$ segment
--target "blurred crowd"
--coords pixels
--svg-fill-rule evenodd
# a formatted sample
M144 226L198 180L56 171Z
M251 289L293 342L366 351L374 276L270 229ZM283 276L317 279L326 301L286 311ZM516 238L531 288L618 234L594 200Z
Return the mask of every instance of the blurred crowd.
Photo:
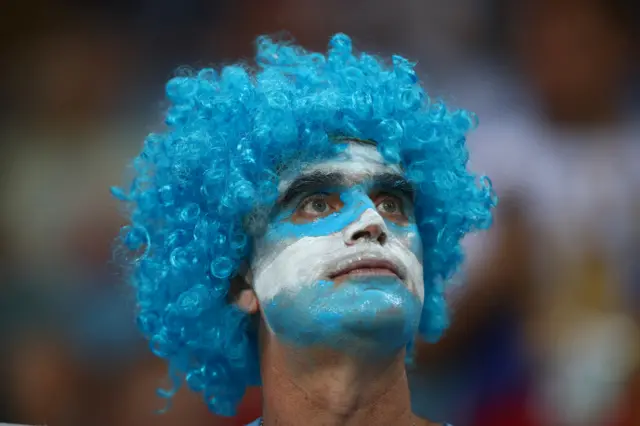
M251 389L236 419L216 419L197 395L180 391L166 414L156 414L167 405L154 391L166 384L166 367L151 355L135 330L132 302L112 253L112 243L124 219L108 188L122 182L127 159L136 153L147 133L162 122L163 84L181 65L200 66L250 60L255 36L285 33L312 49L323 49L332 32L349 32L360 48L385 54L400 53L414 60L431 94L478 113L481 127L469 137L471 169L490 176L501 200L492 231L465 239L468 258L449 295L454 315L451 329L438 345L419 344L416 364L410 372L415 411L434 420L447 420L459 426L640 426L640 149L638 40L639 8L633 0L260 0L128 0L7 0L0 5L1 49L5 58L0 85L0 421L56 426L239 425L259 416L260 389Z

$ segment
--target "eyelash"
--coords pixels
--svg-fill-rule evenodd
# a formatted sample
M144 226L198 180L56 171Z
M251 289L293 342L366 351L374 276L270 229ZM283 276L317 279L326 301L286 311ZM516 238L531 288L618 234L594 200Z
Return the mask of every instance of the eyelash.
M388 193L380 193L375 197L380 199L380 201L376 203L376 206L382 205L384 203L388 201L393 201L396 205L398 209L398 212L404 214L405 212L405 203L403 197L394 194Z
M380 198L380 201L376 203L376 207L389 200L396 202L399 213L404 214L405 212L405 204L403 198L400 196L389 193L384 192L377 194L375 198ZM296 210L303 210L312 203L316 201L322 201L328 203L327 198L331 195L327 193L318 193L303 198L296 206Z
M326 201L326 198L330 195L327 193L316 193L318 194L311 195L303 198L298 204L296 208L298 209L302 209L309 205L310 204L315 201L321 200L322 201Z

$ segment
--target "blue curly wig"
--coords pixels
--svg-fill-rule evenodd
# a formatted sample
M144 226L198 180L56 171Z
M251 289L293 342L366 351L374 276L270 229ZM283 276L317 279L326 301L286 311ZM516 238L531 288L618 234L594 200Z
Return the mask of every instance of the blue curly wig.
M260 207L271 208L277 198L278 178L284 166L290 168L335 155L337 147L330 139L335 135L374 141L383 157L391 163L400 163L416 190L416 216L424 247L424 266L426 293L436 295L426 300L419 329L424 338L435 341L448 324L442 286L454 273L462 260L461 239L468 232L490 226L492 209L496 202L488 180L478 178L467 170L468 155L464 136L475 124L475 117L465 110L449 110L442 102L430 99L418 82L413 63L394 55L391 65L365 53L354 53L350 37L339 33L331 39L327 55L307 51L298 46L261 37L257 41L257 70L243 65L226 66L219 72L208 68L171 79L165 89L171 104L166 115L167 132L149 135L139 156L132 161L135 175L128 191L114 188L112 193L129 207L131 225L124 228L120 239L126 251L135 254L130 264L138 304L137 321L155 354L167 360L174 387L162 394L168 398L185 382L191 390L201 392L213 413L232 416L247 387L260 383L256 322L229 302L231 283L250 254L252 238L248 221Z

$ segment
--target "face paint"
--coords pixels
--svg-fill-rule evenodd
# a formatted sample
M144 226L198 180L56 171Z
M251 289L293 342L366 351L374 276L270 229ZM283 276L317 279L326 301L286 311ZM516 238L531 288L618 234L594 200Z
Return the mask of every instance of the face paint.
M413 336L419 320L424 296L422 245L413 214L411 195L402 192L407 186L399 167L385 164L376 147L350 144L342 154L333 160L312 165L297 176L285 176L280 186L281 199L264 235L256 239L251 264L254 289L260 302L269 329L279 337L292 344L308 346L322 345L341 350L365 349L353 339L391 350L401 349Z

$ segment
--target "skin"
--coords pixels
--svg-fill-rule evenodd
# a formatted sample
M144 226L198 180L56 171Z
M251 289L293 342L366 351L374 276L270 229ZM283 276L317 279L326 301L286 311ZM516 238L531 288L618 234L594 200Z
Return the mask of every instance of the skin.
M314 164L293 176L283 175L280 187L280 197L264 235L256 239L248 273L245 277L251 288L242 292L237 302L239 307L250 313L260 313L262 319L260 336L265 425L295 425L303 418L309 425L432 425L411 412L404 358L406 345L416 333L424 299L422 263L422 245L413 214L412 195L399 166L386 164L375 147L353 142L345 145L345 151L330 161Z

